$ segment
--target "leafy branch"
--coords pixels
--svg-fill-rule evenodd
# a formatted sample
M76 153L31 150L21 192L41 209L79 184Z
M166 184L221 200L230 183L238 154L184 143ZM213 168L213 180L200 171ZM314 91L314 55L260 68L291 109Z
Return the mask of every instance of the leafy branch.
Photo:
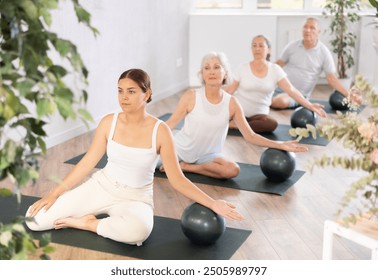
M0 149L0 179L9 178L20 188L38 178L38 156L46 153L45 139L46 135L45 127L51 116L57 113L64 119L75 119L80 118L88 126L93 120L90 114L84 107L89 95L86 91L88 72L75 45L68 40L62 39L55 33L48 30L52 22L51 10L58 8L59 0L18 0L16 1L0 1ZM72 0L74 10L78 21L88 26L95 36L99 33L90 23L90 14L79 4L78 0ZM56 64L52 57L53 53L58 53L66 67ZM74 89L70 88L65 82L69 79L75 79L80 86Z
M312 173L316 167L324 168L329 167L340 167L347 170L354 171L361 171L365 174L355 182L352 183L342 200L341 208L338 212L339 215L349 206L356 200L359 204L363 203L363 208L367 209L374 215L378 215L378 207L377 203L378 195L378 113L375 109L371 115L363 118L355 112L351 111L344 113L337 111L336 117L314 127L310 126L300 129L290 129L290 134L299 139L306 137L313 136L317 134L322 137L342 143L343 148L351 151L353 155L325 155L312 159L308 167ZM357 75L355 79L355 84L350 91L360 96L365 104L373 108L378 106L378 97L370 85L361 75ZM352 222L356 220L355 215L351 214L344 218L344 222ZM350 108L358 109L359 104L348 104Z

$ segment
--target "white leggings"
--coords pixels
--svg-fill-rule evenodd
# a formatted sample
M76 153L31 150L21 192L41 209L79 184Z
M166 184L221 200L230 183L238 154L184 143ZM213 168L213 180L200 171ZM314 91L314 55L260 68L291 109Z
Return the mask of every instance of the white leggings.
M147 239L151 232L153 227L153 202L152 185L141 188L124 187L112 181L105 175L104 171L100 170L93 174L89 180L77 187L61 195L47 212L43 208L39 211L32 221L25 222L31 230L38 231L48 230L54 228L54 222L58 219L69 217L79 217L91 214L95 215L102 214L110 215L100 220L97 229L97 234L117 241L140 246ZM26 215L29 216L29 209Z

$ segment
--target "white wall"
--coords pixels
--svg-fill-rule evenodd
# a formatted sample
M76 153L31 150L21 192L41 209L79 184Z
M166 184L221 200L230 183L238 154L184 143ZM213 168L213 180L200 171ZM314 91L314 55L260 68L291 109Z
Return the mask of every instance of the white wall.
M361 39L359 43L359 48L360 52L358 64L358 72L364 75L367 80L372 83L375 81L374 85L378 90L378 55L375 50L373 46L372 25L366 25L374 20L372 17L363 17L361 24Z
M221 51L226 54L233 70L242 63L250 60L251 54L250 48L251 44L251 38L258 34L262 34L268 37L271 41L272 45L276 45L276 27L277 17L266 15L211 15L193 14L190 16L189 45L189 73L190 77L189 81L191 86L199 86L200 82L197 74L200 68L200 64L203 56L207 53L213 51ZM274 48L272 51L272 60L276 57Z
M136 0L81 0L80 3L91 13L92 25L100 31L100 35L96 39L86 27L77 22L72 6L71 1L63 1L59 10L53 12L53 24L51 29L63 38L68 39L75 43L89 71L89 85L87 89L89 96L87 108L97 122L104 115L118 109L117 96L117 81L120 74L130 68L141 68L147 71L151 78L153 93L153 103L188 87L188 39L190 0ZM55 115L46 129L49 136L46 140L48 147L55 145L87 131L85 127L81 121L65 121Z
M304 15L262 15L250 14L208 15L190 14L191 0L81 0L80 3L92 14L92 23L101 33L96 39L89 30L77 22L70 1L61 1L61 8L53 13L53 23L52 30L75 43L89 71L89 85L87 89L89 96L87 108L95 119L94 127L103 115L118 109L116 94L117 80L122 71L132 67L144 68L151 76L154 102L176 93L190 86L199 86L199 81L197 76L202 56L209 51L224 51L229 58L233 70L242 63L251 59L250 43L253 36L262 33L272 41L272 62L276 59L289 37L295 37L296 31L299 37ZM88 131L81 121L64 121L56 115L46 129L49 136L46 140L48 148ZM357 34L361 34L361 41L359 41L360 55L356 56L357 71L369 77L374 74L372 59L377 59L371 44L371 38L362 24ZM327 34L322 34L321 40L327 43Z
M197 75L202 57L206 52L214 50L220 51L224 51L229 59L232 69L235 71L240 64L251 60L252 56L250 48L252 38L256 35L262 34L268 37L272 44L272 53L271 60L274 61L278 58L284 46L288 43L289 39L301 38L303 22L308 15L297 15L239 14L232 14L224 15L203 13L201 14L191 14L190 18L189 45L189 71L190 79L189 81L191 86L199 86L199 81ZM363 74L370 73L371 63L367 63L363 69L360 66L360 59L364 58L365 44L359 41L360 34L364 29L358 23L355 27L355 31L358 37L356 49L356 66L348 72L353 75L358 71ZM319 15L312 15L318 17L321 21L322 32L320 38L330 49L328 27L328 19L324 19ZM325 79L320 79L318 83L326 83ZM361 55L357 55L359 48L362 48Z

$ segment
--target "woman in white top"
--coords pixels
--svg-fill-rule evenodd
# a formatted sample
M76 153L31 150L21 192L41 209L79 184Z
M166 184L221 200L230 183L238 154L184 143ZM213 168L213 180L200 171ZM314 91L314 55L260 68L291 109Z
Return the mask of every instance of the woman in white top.
M122 112L105 116L98 125L94 138L87 152L80 162L69 173L60 184L44 197L36 202L28 209L27 216L35 218L27 222L27 226L32 230L40 231L49 229L76 228L94 232L104 237L130 244L142 245L151 233L153 225L153 176L159 156L163 160L169 181L174 188L189 198L209 208L230 220L238 220L242 218L233 205L223 200L214 200L199 189L184 176L179 166L171 132L168 126L146 112L146 104L151 101L152 94L149 77L142 69L130 69L121 75L118 82L118 99ZM76 186L88 176L106 151L108 156L108 163L103 169L96 172L85 182ZM107 214L107 217L100 219L95 216L99 214Z
M252 39L252 49L253 59L251 62L243 64L236 73L233 83L225 88L228 93L235 94L243 109L247 120L252 129L257 133L274 131L278 124L276 120L269 115L270 107L274 91L277 86L281 88L300 104L304 107L318 114L323 117L327 116L320 104L311 104L290 82L287 78L285 73L279 65L269 62L271 44L268 39L262 35L258 35ZM230 127L237 128L231 122Z
M183 171L198 173L207 176L217 178L232 178L239 174L239 166L234 162L224 157L222 153L224 144L229 126L229 121L234 120L237 126L246 140L251 143L262 146L296 152L308 151L306 147L297 143L296 141L280 142L272 141L257 134L251 129L246 120L242 109L236 98L228 94L221 88L227 83L229 75L227 59L223 53L217 53L213 52L205 55L202 61L200 73L199 72L203 87L196 90L188 90L181 98L174 113L166 122L171 129L175 128L179 122L185 118L184 126L180 131L175 134L174 139L181 167ZM164 171L167 166L161 166L159 170Z

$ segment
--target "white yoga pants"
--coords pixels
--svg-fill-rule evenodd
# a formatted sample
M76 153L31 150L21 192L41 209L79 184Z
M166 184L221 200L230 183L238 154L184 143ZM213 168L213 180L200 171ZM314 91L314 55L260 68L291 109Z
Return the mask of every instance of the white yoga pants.
M153 204L152 185L141 188L133 188L121 186L115 182L111 182L101 169L93 174L89 180L77 187L61 195L47 212L43 208L39 211L32 221L26 223L31 230L38 231L49 230L54 228L54 223L57 219L69 217L81 217L90 214L96 215L101 214L107 214L109 216L100 220L97 229L97 234L101 236L121 242L140 246L147 239L151 232L153 227Z

